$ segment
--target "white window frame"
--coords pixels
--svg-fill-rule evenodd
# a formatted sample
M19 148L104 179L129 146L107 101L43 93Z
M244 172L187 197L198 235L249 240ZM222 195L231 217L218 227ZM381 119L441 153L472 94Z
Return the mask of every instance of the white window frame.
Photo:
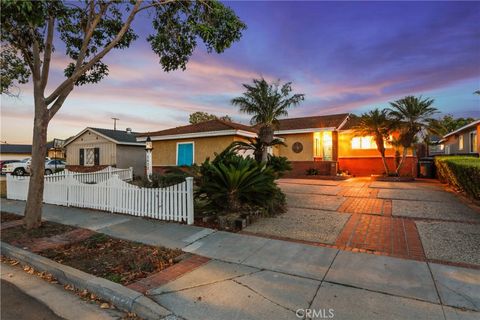
M476 151L478 141L475 141L477 143L474 143L474 141L475 138L478 139L477 135L477 131L471 131L469 135L469 139L470 147L469 145L470 153L474 153L479 151L477 149Z
M186 144L192 144L192 166L195 162L195 142L193 141L189 141L187 142L177 142L176 145L176 161L175 166L179 166L178 162L179 150L179 145Z
M352 150L376 150L377 148L375 140L373 136L355 136L354 138L353 136L350 142L350 146ZM367 139L365 138L370 138L370 145L368 148L364 147L363 146L363 142L362 144L363 139ZM353 146L353 143L354 139L358 139L359 148ZM386 145L386 142L384 142L384 145Z

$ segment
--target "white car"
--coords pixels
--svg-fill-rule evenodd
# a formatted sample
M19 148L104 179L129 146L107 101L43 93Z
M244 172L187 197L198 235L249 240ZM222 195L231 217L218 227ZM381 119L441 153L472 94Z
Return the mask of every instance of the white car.
M50 160L45 162L45 175L47 175L64 170L66 165L66 162L59 160L53 159L55 160ZM28 171L30 168L30 166L28 166Z
M18 162L9 163L3 166L2 171L2 173L10 173L14 175L22 176L28 173L30 164L31 162L31 157L22 160ZM47 157L46 161L52 160L51 159Z

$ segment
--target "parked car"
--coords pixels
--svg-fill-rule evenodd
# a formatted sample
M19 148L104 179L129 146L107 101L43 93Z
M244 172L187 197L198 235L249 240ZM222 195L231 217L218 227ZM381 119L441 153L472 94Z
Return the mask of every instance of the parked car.
M31 157L29 157L17 162L9 163L2 167L2 173L10 173L14 175L22 176L28 173L28 168L30 164L31 160ZM52 160L46 156L45 160L47 161Z
M55 160L52 160L46 161L45 166L45 174L47 175L64 170L66 165L66 162L59 160L53 159ZM30 166L28 166L28 170L30 170Z
M1 160L0 163L0 174L5 174L2 171L4 166L7 164L21 161L19 160Z

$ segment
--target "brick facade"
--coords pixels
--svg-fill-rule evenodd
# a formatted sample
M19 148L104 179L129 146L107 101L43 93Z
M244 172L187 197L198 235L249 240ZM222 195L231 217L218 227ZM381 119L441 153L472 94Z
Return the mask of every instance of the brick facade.
M351 175L355 176L359 176L382 175L385 170L382 161L380 157L357 158L348 158L344 157L339 159L339 170L348 171ZM415 157L407 157L403 166L400 173L401 176L411 176L415 177L417 172L416 168L417 158ZM395 159L391 157L387 159L387 165L392 173L395 169Z
M292 171L288 172L285 176L285 178L292 178L305 177L308 169L317 169L320 176L336 176L337 170L337 161L292 161Z

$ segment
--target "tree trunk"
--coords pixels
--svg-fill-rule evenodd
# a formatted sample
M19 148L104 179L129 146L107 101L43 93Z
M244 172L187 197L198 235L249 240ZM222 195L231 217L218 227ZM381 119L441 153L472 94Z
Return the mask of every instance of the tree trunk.
M268 147L272 145L271 144L273 140L274 134L273 128L269 126L262 126L259 131L259 135L258 138L261 143L262 147L262 156L261 161L263 162L267 162L268 160Z
M385 171L386 176L389 176L389 171L385 156L385 150L383 137L381 135L379 136L377 135L375 139L376 139L377 148L379 152L381 155L381 157Z
M48 111L42 98L35 97L35 111L32 147L32 157L30 165L30 178L27 201L24 214L24 224L27 229L38 228L41 224L43 195L44 187L44 177L45 165L46 147L48 123L49 123Z
M407 147L403 147L403 152L402 157L397 167L396 171L396 175L399 176L400 176L400 171L404 163L408 152L408 148Z

